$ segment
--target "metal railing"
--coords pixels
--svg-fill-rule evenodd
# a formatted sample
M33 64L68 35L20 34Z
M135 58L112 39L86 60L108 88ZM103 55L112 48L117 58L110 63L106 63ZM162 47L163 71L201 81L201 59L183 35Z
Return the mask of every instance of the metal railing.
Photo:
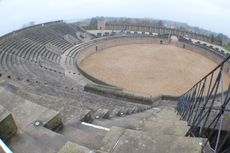
M4 142L0 139L0 152L7 153L13 153Z
M195 85L179 98L179 101L176 108L178 113L181 117L181 119L187 121L190 128L186 136L207 138L203 144L202 151L205 152L209 144L212 152L217 153L221 152L224 153L230 152L230 147L229 143L230 139L230 109L229 105L230 97L230 83L229 71L229 62L230 56L223 61L215 68L199 81Z

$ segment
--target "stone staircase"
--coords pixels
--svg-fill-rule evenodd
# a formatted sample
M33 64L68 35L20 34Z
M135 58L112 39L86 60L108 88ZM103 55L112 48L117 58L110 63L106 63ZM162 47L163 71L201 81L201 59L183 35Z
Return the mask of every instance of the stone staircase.
M186 122L179 120L179 116L177 116L174 107L165 105L136 112L136 108L125 110L124 115L122 114L118 115L121 110L117 111L116 115L111 118L109 116L114 113L104 109L98 110L89 115L90 123L83 122L77 118L63 123L61 116L58 112L22 98L13 93L8 91L3 88L0 88L0 93L1 97L0 102L1 106L1 110L6 110L7 114L13 117L17 127L17 131L11 138L4 141L14 153L20 153L90 153L138 153L142 152L147 153L156 153L160 152L167 153L188 153L201 152L201 145L203 140L199 138L184 137L189 128ZM169 101L162 101L163 105L171 102ZM87 111L86 116L90 114ZM127 113L131 111L131 114Z
M135 114L124 118L114 119L110 121L95 121L94 124L110 128L110 130L102 140L102 144L100 150L104 152L115 153L138 153L142 152L147 153L184 153L190 153L201 152L201 145L203 140L201 138L197 138L185 137L186 132L189 128L185 121L180 121L173 108L169 107L160 107L158 108L154 108L141 113Z
M78 123L70 125L64 125L62 130L60 131L59 132L71 141L78 144L86 147L92 150L96 150L100 149L101 145L101 141L106 135L109 129L105 130L104 128L96 128L88 125L84 125L85 122L78 122Z

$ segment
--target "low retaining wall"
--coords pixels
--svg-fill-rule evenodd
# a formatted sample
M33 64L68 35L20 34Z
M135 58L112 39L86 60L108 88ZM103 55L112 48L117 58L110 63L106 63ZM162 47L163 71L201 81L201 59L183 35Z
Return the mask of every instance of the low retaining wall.
M219 51L215 51L215 50L207 46L199 44L195 44L182 42L180 42L176 44L178 45L176 46L183 48L183 45L185 45L185 49L192 51L201 55L213 61L218 64L219 64L224 60L226 59L227 54L224 54ZM229 75L230 73L230 63L228 63L224 65L224 69Z
M154 97L136 96L136 95L124 92L123 91L122 89L118 88L112 88L107 86L103 86L95 84L87 84L86 86L85 84L84 91L85 91L98 94L101 95L112 98L121 99L119 100L124 100L132 102L146 105L150 105L154 107L160 106L161 105L160 100L164 100L177 101L178 99L178 97L167 95L161 95Z

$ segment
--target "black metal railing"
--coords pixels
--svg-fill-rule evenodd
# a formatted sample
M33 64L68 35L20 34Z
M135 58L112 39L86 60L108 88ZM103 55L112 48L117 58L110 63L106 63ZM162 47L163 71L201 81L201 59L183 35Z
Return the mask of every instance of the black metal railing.
M230 83L229 70L230 64L229 62L230 56L229 56L215 68L199 81L195 85L179 98L179 101L177 105L177 111L180 115L182 120L186 120L191 129L187 132L187 136L207 138L203 144L202 144L204 153L208 147L215 153L219 153L220 152L225 153L230 152L230 103L229 105L230 97Z

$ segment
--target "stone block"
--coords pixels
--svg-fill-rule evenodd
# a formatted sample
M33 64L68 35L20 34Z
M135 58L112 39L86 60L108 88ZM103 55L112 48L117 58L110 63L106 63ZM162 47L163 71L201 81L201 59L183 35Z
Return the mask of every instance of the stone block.
M54 130L54 131L60 127L62 126L62 119L59 113L59 112L53 110L49 110L49 109L47 110L38 117L37 120L41 120L43 122L43 126L46 128L51 129L49 130Z
M100 149L101 151L110 152L111 152L114 146L123 133L125 129L124 128L116 127L112 127L108 133L107 134L102 141L102 147Z
M17 131L17 127L13 118L12 114L0 105L0 137L3 141L7 140L13 136Z
M60 150L58 153L89 153L93 152L91 151L87 148L83 146L81 146L75 143L69 142L67 142Z

